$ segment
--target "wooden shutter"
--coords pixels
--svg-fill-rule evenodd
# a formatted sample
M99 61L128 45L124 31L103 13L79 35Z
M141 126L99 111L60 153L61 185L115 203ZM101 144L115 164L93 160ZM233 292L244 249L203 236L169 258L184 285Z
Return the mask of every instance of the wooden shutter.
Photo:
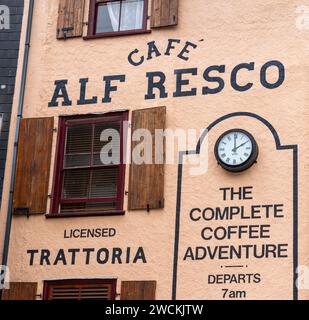
M156 281L123 281L121 287L121 300L155 300L156 296Z
M135 130L140 129L146 129L150 131L153 137L152 148L153 164L136 164L132 162L130 168L129 195L129 202L128 204L129 210L156 209L164 208L164 164L154 164L155 156L155 129L165 129L166 115L166 107L159 107L157 108L153 108L133 111L132 116L132 137ZM132 153L136 145L140 143L132 141ZM162 159L165 159L165 150L163 151ZM163 148L166 149L164 144Z
M46 209L48 193L49 178L51 155L53 132L53 118L37 118L35 119L22 119L20 126L19 140L15 178L13 202L13 212L18 213L22 213L24 209L28 214L42 214L46 213Z
M15 282L11 282L10 284L10 288L6 290L3 290L2 300L36 300L37 288L37 283L27 283L21 282L19 283Z
M57 39L63 39L77 37L81 37L83 34L83 22L84 14L85 0L59 0L58 20L57 29Z
M152 0L151 28L173 26L178 24L178 0Z

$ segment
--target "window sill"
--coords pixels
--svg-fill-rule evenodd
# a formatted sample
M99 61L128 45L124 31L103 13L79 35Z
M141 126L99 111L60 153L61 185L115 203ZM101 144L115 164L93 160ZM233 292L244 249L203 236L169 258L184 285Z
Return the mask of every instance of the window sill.
M88 35L82 38L85 40L97 39L101 38L114 37L125 36L132 35L145 34L153 32L150 30L132 30L130 31L114 32L97 34L93 35Z
M87 217L100 216L118 216L125 215L125 211L121 210L113 210L115 211L96 212L75 212L69 213L47 214L44 216L48 219L65 218Z

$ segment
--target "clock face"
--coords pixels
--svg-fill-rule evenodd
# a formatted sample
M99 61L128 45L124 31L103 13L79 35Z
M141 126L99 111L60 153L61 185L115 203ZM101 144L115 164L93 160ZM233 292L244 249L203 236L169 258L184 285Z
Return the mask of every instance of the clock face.
M221 135L216 144L215 150L215 154L218 162L224 169L235 172L243 171L252 166L252 164L256 161L258 154L258 148L255 140L251 134L244 130L240 129L234 129L226 132Z

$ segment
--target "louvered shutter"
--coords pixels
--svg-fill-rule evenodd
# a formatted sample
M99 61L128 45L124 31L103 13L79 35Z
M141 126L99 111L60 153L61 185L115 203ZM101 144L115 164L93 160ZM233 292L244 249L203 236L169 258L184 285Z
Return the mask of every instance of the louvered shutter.
M13 202L13 212L17 214L26 212L30 214L42 214L46 213L46 208L48 195L49 175L50 170L51 154L53 135L53 118L35 118L33 119L22 119L20 126L19 140L15 178Z
M59 0L58 20L57 27L57 39L63 39L77 37L81 37L83 34L83 22L84 14L85 0Z
M123 281L121 287L121 300L155 300L156 298L156 281Z
M129 200L128 204L129 210L156 209L164 208L164 163L159 164L155 164L155 155L157 151L155 145L155 129L165 129L166 115L166 107L158 107L154 108L133 111L132 116L132 138L135 130L142 129L149 130L152 136L152 150L153 164L135 164L133 160L130 167L129 196ZM132 141L132 154L134 149L140 142ZM161 158L165 160L165 143L163 143L163 148Z
M153 28L171 26L177 25L178 23L178 7L179 5L178 0L152 0L151 28Z
M83 281L81 280L80 282L76 281L72 281L72 283L60 281L53 283L49 283L45 286L44 295L44 300L115 300L116 281L113 280L99 281L95 283L96 281L87 280Z
M15 282L11 282L10 284L10 288L6 290L3 290L2 300L34 300L36 299L37 289L37 283L27 283L21 282L19 283Z

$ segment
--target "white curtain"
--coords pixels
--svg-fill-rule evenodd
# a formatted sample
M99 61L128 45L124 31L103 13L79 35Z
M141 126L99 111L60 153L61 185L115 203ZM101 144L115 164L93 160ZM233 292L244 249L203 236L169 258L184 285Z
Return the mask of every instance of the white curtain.
M142 28L143 20L144 4L144 0L127 0L122 3L122 7L121 18L120 28L122 31L125 30L129 30L140 29Z
M122 2L120 27L120 31L139 29L141 29L143 25L144 0L127 0ZM120 2L112 2L107 4L109 14L112 25L113 31L118 31L119 25L120 6Z
M139 29L142 29L143 20L144 4L144 0L128 0L122 1L121 16L120 27L120 31ZM114 3L108 3L108 10L113 29L114 31L118 31L119 23L120 6L118 2Z
M118 31L119 25L120 6L120 3L118 2L112 3L112 2L107 4L109 16L112 24L113 31Z

